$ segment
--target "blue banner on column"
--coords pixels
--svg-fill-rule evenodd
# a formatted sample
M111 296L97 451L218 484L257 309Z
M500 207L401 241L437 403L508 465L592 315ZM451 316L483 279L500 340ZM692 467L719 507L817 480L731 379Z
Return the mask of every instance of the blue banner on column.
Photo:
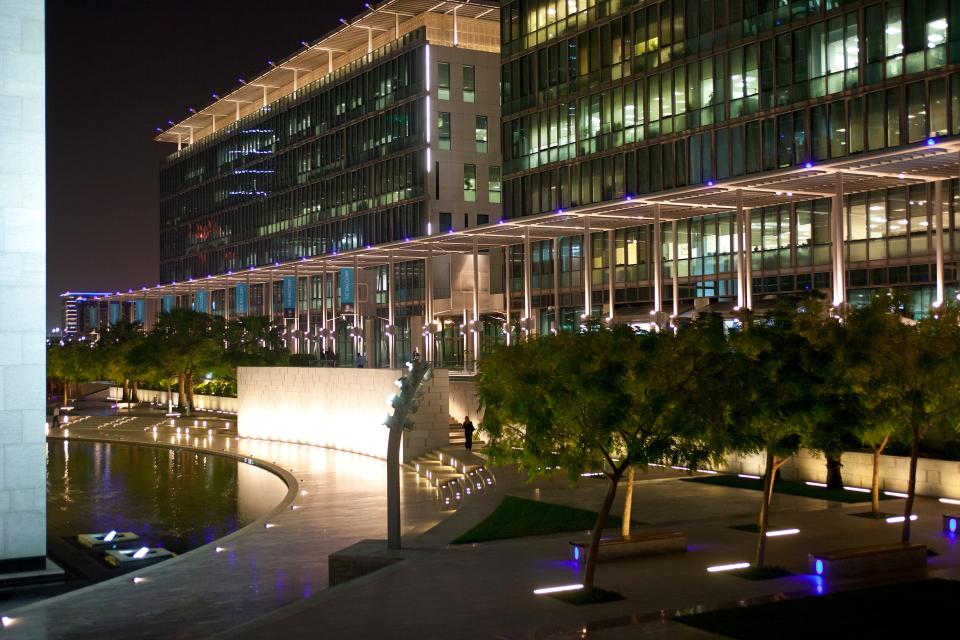
M145 322L145 300L136 300L134 303L134 314L135 322L141 324Z
M161 311L165 313L171 312L174 308L174 296L170 295L166 295L161 297Z
M339 273L339 297L341 305L354 305L354 270L351 268L342 268Z
M116 302L109 302L109 325L116 325L120 320L120 312L121 310L120 303Z
M209 313L208 304L208 294L206 290L201 289L196 291L195 294L194 310L200 312L205 313Z
M296 307L296 294L297 278L294 276L285 276L283 279L283 306L284 310L294 310Z
M246 284L238 284L235 289L235 312L239 315L246 315L248 311L248 292Z

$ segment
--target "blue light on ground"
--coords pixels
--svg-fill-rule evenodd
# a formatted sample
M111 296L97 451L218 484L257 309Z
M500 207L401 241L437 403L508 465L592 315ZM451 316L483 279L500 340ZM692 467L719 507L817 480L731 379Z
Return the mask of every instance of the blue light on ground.
M948 529L950 533L956 533L958 529L958 518L950 518L948 521Z
M818 576L819 575L823 575L824 569L823 561L819 559L815 561L815 570Z

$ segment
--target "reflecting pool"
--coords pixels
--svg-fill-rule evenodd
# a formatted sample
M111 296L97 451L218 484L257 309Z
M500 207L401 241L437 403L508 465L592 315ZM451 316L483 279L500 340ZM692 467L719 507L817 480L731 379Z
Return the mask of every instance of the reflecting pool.
M275 507L287 493L286 484L271 472L221 456L154 447L74 441L47 441L47 532L49 537L74 539L77 534L114 530L136 532L146 546L162 546L177 553L182 553L224 536L254 521Z

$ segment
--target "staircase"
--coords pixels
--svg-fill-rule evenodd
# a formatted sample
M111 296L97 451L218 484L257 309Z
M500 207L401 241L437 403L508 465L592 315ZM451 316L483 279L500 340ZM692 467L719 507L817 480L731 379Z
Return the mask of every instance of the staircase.
M429 482L435 489L441 508L450 510L459 508L465 499L476 494L492 490L495 485L495 479L492 473L487 469L485 460L474 454L452 445L432 451L409 462L407 466Z
M448 435L448 441L451 446L457 446L463 449L465 444L465 436L462 427L462 422L458 421L451 416L448 419L449 430ZM481 449L486 443L478 439L477 435L478 431L474 431L474 436L472 446L476 449Z

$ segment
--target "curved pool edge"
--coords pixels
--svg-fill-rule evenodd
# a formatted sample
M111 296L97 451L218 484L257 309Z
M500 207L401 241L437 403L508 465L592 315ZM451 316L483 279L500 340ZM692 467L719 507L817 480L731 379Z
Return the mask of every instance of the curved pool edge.
M82 435L66 437L59 435L47 434L46 440L100 443L142 447L150 447L171 450L180 450L207 455L215 455L235 460L239 463L252 465L274 474L287 486L287 493L277 506L266 514L250 523L226 535L177 555L172 558L142 568L136 573L147 574L158 567L178 562L183 558L188 558L196 551L213 548L244 534L249 534L256 528L261 528L271 519L287 510L294 502L299 492L299 482L292 472L278 465L259 458L231 452L187 445L183 446L157 442L140 442L133 440L119 438L89 437ZM75 591L126 578L129 572L101 581ZM74 591L42 601L50 601Z

